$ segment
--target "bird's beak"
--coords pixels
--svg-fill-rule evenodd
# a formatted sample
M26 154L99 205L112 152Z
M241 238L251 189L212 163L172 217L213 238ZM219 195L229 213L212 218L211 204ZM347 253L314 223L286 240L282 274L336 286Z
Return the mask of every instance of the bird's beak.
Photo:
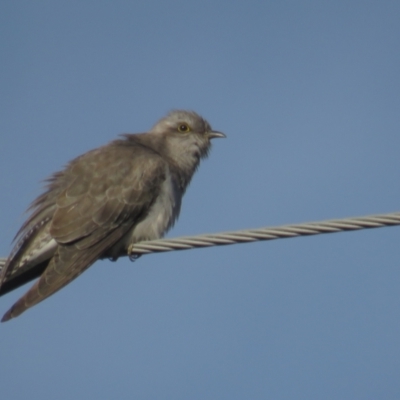
M226 138L226 135L224 133L217 131L210 131L206 133L208 134L207 135L209 139L218 138Z

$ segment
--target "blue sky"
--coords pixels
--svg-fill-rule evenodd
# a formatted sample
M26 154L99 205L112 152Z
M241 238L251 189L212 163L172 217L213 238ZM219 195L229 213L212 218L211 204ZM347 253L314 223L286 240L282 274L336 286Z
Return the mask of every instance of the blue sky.
M214 128L227 133L227 139L215 141L210 158L203 162L184 199L181 216L169 237L399 211L400 81L400 3L396 1L213 1L56 1L3 1L0 7L0 75L1 215L0 256L9 254L12 239L24 219L24 211L41 190L41 181L74 157L115 138L120 133L145 131L172 108L193 109L207 118ZM18 318L0 326L0 380L2 397L9 399L43 398L148 399L391 399L400 397L400 304L399 227L145 256L131 264L128 259L98 262L73 283ZM26 290L26 286L0 298L1 314Z

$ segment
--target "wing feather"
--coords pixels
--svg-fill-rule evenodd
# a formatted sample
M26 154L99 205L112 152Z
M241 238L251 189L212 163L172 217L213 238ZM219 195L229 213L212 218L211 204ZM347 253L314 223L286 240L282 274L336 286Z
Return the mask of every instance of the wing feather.
M131 229L146 216L159 193L160 188L166 176L167 164L158 154L146 147L119 140L101 148L91 151L72 161L64 171L54 174L46 192L37 198L31 207L33 213L18 233L19 241L1 272L0 283L0 294L2 294L2 285L22 272L19 278L5 287L11 290L41 274L39 281L16 304L19 313L59 290L100 258ZM21 265L21 260L32 245L39 242L45 227L49 233L49 239L56 239L57 247L52 257L45 263L40 259L40 265L31 260L30 264ZM17 311L10 311L9 317L15 316Z

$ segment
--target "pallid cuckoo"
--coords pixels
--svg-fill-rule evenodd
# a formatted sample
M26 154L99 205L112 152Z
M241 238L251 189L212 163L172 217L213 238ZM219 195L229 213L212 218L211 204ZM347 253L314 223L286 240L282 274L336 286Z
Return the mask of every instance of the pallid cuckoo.
M47 190L34 201L30 208L31 214L16 235L16 244L0 273L0 296L35 278L40 277L29 290L4 314L2 322L15 317L59 290L81 274L97 260L104 258L116 259L122 255L129 254L129 247L135 242L161 238L172 226L179 215L182 198L201 159L208 155L211 145L210 139L226 137L223 133L212 130L208 122L194 112L178 110L172 112L156 123L149 132L138 134L124 134L122 138L75 158L61 171L54 174L48 179Z

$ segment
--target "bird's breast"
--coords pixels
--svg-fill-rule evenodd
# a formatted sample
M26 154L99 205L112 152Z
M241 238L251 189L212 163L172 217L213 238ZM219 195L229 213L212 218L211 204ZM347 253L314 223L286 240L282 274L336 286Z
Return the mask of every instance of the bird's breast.
M133 228L130 243L139 242L137 241L159 239L172 227L178 216L180 211L182 194L180 192L177 183L168 171L165 181L162 184L159 195L154 202L145 218Z

